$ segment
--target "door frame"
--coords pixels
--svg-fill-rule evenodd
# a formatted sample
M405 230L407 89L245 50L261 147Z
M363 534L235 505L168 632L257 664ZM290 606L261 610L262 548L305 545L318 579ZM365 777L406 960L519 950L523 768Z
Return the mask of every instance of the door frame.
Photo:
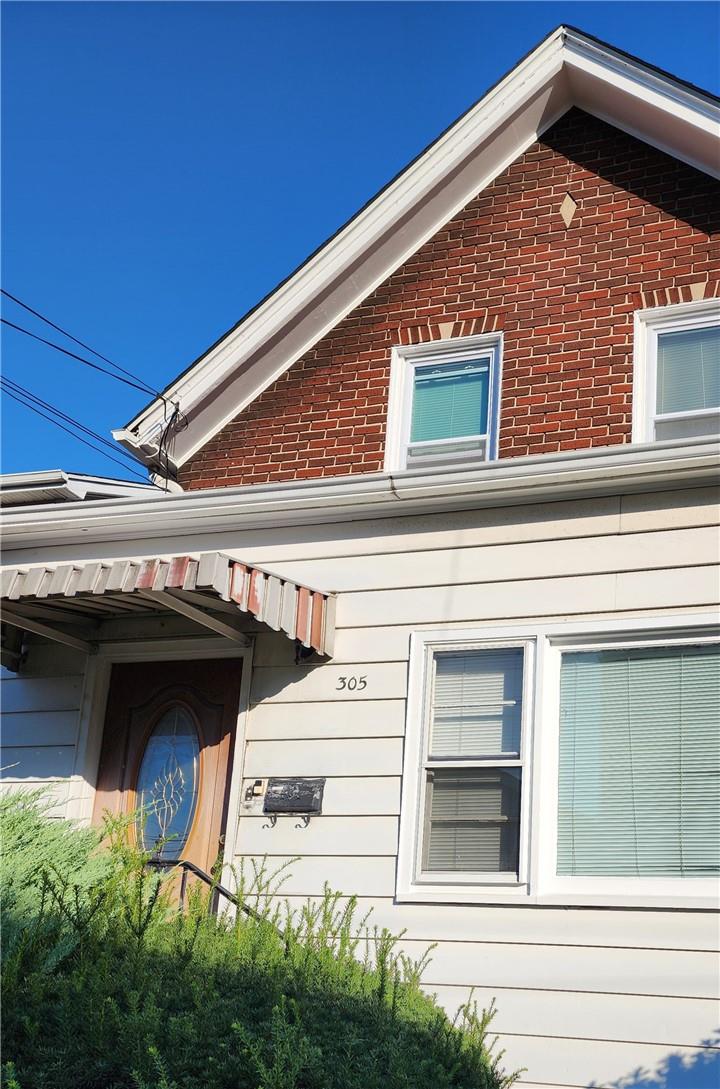
M231 880L229 867L235 855L241 809L241 788L244 772L245 744L252 669L253 645L242 647L222 638L188 637L130 643L108 643L100 646L96 655L88 657L80 712L73 777L79 789L77 794L68 805L67 816L85 825L90 824L93 812L112 667L116 663L176 661L186 659L239 659L242 663L242 670L228 798L227 822L223 855L224 881Z

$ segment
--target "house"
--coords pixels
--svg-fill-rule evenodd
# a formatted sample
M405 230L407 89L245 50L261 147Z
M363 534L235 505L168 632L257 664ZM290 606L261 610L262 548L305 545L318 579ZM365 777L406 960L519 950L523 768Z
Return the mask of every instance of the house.
M294 905L330 886L359 897L414 955L437 942L424 981L452 1011L474 990L480 1004L498 999L497 1028L509 1068L526 1067L525 1087L635 1085L676 1065L696 1089L717 1084L719 808L718 447L720 408L719 100L577 30L562 26L548 37L322 247L115 436L167 490L15 506L4 513L4 729L6 788L45 782L61 814L88 821L110 810L150 806L145 843L169 833L162 857L200 866L266 856L273 868L293 859L283 891ZM172 784L175 805L151 807L157 783Z

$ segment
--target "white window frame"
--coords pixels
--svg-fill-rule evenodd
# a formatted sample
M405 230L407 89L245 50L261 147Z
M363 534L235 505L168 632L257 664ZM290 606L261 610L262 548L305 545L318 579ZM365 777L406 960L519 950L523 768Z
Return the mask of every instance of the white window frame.
M561 653L599 650L638 647L720 643L720 629L710 614L697 613L671 617L656 616L632 620L510 625L500 627L490 624L468 628L450 627L413 633L411 643L396 895L398 902L518 904L716 909L719 905L720 882L715 878L684 878L578 877L557 875L558 766ZM505 875L422 874L420 869L424 823L425 774L430 718L430 684L433 656L439 652L500 647L524 646L523 709L520 760L508 763L522 766L519 865L517 881L508 881ZM503 762L488 760L487 765L497 767Z
M414 633L411 642L408 706L401 815L398 898L426 900L432 902L474 902L478 895L502 893L503 898L526 899L528 894L529 827L530 799L529 783L535 640L531 637L498 637L475 631L470 633L442 631ZM474 874L427 872L421 871L430 734L433 664L437 653L492 650L501 648L518 648L524 651L520 748L519 757L506 759L494 757L447 761L447 767L520 768L521 772L518 870L517 876L500 873Z
M656 419L666 420L695 418L717 415L718 409L706 409L662 415L658 417L656 410L657 347L659 334L720 325L720 300L715 298L659 307L636 311L634 318L634 343L632 409L632 442L637 443L648 443L658 441L655 437Z
M469 361L484 357L490 358L490 375L488 395L488 436L466 436L437 441L439 454L443 445L465 440L486 438L484 452L480 455L468 454L468 460L497 460L503 341L502 332L488 334L448 339L414 345L392 347L386 445L385 454L385 472L401 471L407 468L407 452L410 441L415 371L415 367Z

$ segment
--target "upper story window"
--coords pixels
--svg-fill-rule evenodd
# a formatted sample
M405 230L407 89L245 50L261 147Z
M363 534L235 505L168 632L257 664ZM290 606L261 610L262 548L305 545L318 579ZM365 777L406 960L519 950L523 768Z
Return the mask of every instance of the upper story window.
M633 389L633 442L643 442L676 439L691 439L717 435L720 431L720 301L711 300L650 309L636 313L635 336L635 359Z
M393 351L388 417L388 434L385 466L387 471L426 466L459 464L474 460L491 460L497 456L501 353L501 335L493 334L399 348Z

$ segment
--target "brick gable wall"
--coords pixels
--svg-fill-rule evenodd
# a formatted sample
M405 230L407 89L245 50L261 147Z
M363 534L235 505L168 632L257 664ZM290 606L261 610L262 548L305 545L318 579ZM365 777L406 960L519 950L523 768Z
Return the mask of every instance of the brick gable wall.
M720 185L707 176L580 111L572 110L314 347L182 467L179 481L188 489L382 471L391 348L396 345L503 328L504 348L500 434L501 458L623 443L630 441L633 316L634 309L720 294L717 234L720 227ZM560 205L568 192L578 205L568 229L560 216Z

